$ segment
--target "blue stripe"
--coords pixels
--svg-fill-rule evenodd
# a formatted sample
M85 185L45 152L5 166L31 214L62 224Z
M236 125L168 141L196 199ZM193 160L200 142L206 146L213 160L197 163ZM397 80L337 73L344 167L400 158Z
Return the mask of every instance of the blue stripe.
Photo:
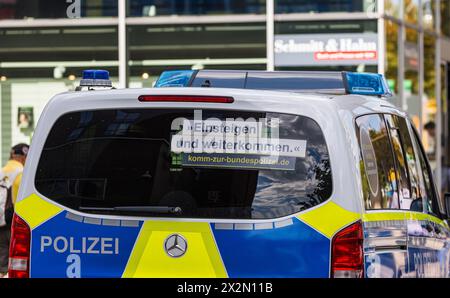
M109 226L84 223L66 218L66 212L62 212L32 231L31 277L67 277L69 266L74 264L74 259L78 259L79 270L81 277L120 277L125 269L128 260L143 222L134 227L114 226ZM83 237L86 238L85 247L85 252L83 252ZM100 239L94 246L92 239ZM116 249L115 240L118 239L118 249ZM88 254L87 250L92 244L91 250ZM72 252L70 249L72 241ZM52 244L48 245L51 240Z
M293 218L293 224L281 228L261 230L216 230L212 224L212 229L227 272L230 277L329 277L330 249L330 240L296 218Z

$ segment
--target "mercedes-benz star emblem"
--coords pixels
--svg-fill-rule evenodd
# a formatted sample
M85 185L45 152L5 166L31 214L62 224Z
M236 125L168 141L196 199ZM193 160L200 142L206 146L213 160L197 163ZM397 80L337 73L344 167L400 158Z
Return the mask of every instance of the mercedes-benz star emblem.
M164 243L164 246L166 253L170 256L175 258L183 256L186 253L187 249L187 242L184 237L178 234L173 234L166 238L166 239Z

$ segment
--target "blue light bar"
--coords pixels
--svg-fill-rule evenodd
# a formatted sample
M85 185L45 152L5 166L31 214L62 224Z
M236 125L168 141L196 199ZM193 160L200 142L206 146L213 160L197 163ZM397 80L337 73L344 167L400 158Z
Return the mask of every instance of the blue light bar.
M193 70L176 70L174 71L164 71L160 76L157 81L155 85L155 87L185 87L189 86L190 81L195 71Z
M83 79L96 79L109 80L109 72L106 70L84 70L83 73Z
M84 70L83 73L82 79L80 82L80 87L112 87L112 82L110 81L109 72L106 70Z
M173 70L169 71L164 71L156 82L155 87L202 87L233 88L267 90L288 90L290 91L317 90L317 92L335 92L340 95L344 91L349 94L388 96L392 94L383 75L371 73L343 72L278 71L269 72L263 71L228 70Z
M343 72L343 77L345 89L348 94L371 95L390 95L392 94L385 79L383 75L380 74L370 73Z

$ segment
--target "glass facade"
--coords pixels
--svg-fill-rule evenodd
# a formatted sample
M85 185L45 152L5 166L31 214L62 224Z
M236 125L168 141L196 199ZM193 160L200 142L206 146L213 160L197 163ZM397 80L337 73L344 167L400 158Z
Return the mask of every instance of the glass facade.
M423 111L425 112L422 118L422 124L425 129L422 139L426 152L431 164L435 166L436 158L436 139L434 134L426 128L432 123L436 124L436 105L437 107L436 98L436 71L435 67L436 59L436 38L432 35L424 34L424 78L423 101Z
M58 0L0 0L0 19L23 19L34 18L38 19L43 18L47 18L51 19L56 18L66 18L70 3L66 3L66 1ZM117 0L81 0L79 8L80 16L83 17L117 17L118 11Z
M265 57L266 53L265 38L265 25L260 23L247 23L243 24L197 24L175 25L141 25L129 27L129 51L130 59L133 63L130 70L132 76L139 76L144 72L158 75L162 70L170 68L190 68L195 64L195 68L224 68L243 69L247 68L258 69L265 69ZM230 61L223 65L221 58ZM263 62L253 63L254 59L259 59ZM171 65L167 65L167 61L172 61Z
M306 0L275 0L276 6L276 13L306 13L343 12L364 12L368 11L372 12L376 11L376 1L372 0L318 0L314 1Z
M218 15L225 14L265 14L265 0L216 0L212 1L202 0L189 0L183 1L173 0L169 1L165 0L131 0L129 3L129 16L140 17L144 16L177 15L197 15L214 14ZM275 13L315 13L338 12L355 12L376 11L376 0L320 0L316 1L304 0L277 0L275 3Z
M450 20L450 1L439 1L440 5L441 21L440 27L442 34L447 36L450 37L450 21L447 20Z
M127 4L128 6L128 16L135 17L147 17L177 15L216 15L239 14L265 14L265 0L182 0L129 0ZM275 9L276 13L315 13L338 12L372 12L376 11L376 0L319 0L315 1L303 0L279 0L275 2ZM66 1L56 0L0 0L0 19L52 18L66 18L67 5ZM118 10L117 0L80 0L80 7L81 17L113 17L117 16Z
M442 106L441 111L437 111L440 113L441 119L442 130L440 134L442 140L441 165L442 173L441 192L445 193L450 191L450 124L450 110L449 112L450 107L449 103L450 95L449 85L450 72L450 68L447 63L442 63L440 68L441 82L441 104Z
M418 129L420 126L421 104L421 100L419 96L420 64L419 32L412 28L406 27L405 29L404 56L399 59L404 59L404 78L403 82L404 91L403 89L407 109L413 121Z
M404 5L403 9L404 9L403 17L405 22L413 24L418 24L419 20L419 11L420 7L419 6L419 1L421 0L403 0Z
M132 63L129 70L131 82L137 86L141 83L150 87L152 83L163 70L172 69L206 69L210 68L217 69L265 69L265 26L261 24L224 24L190 25L133 26L129 27L129 56ZM141 80L147 74L152 77L146 80ZM152 45L148 44L147 40L152 40Z
M385 12L387 14L396 18L400 18L401 17L401 13L402 7L401 8L402 2L402 0L384 0Z
M385 75L388 82L390 88L393 92L397 102L398 100L399 85L398 76L398 51L399 25L392 21L387 20L385 23L386 49L385 58Z
M94 66L103 67L111 71L113 75L117 73L116 66L118 46L118 40L117 27L111 26L83 27L61 27L48 28L10 28L0 29L0 47L1 75L11 78L52 78L59 79L67 77L71 74L80 74L81 70L85 68L88 61ZM55 68L64 69L60 78L55 72Z
M210 14L214 15L233 14L261 14L265 13L265 0L217 0L213 1L201 0L189 0L185 1L173 0L129 0L128 15L135 17L149 17L165 15L206 15Z
M435 31L436 23L435 24L436 19L435 10L435 3L437 3L433 0L422 0L421 4L422 12L422 25L425 31L426 30Z

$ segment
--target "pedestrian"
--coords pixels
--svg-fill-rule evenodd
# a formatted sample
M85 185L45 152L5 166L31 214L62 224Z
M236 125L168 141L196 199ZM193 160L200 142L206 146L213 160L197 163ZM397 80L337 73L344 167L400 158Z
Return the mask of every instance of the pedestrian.
M9 160L4 167L0 169L0 277L4 277L8 271L9 246L11 223L14 210L14 204L16 200L19 186L21 181L23 169L29 148L28 144L21 143L12 147Z
M434 121L428 121L424 126L424 130L428 132L429 137L428 141L430 150L429 148L427 154L430 160L435 160L435 156L437 144L436 139L436 125Z

